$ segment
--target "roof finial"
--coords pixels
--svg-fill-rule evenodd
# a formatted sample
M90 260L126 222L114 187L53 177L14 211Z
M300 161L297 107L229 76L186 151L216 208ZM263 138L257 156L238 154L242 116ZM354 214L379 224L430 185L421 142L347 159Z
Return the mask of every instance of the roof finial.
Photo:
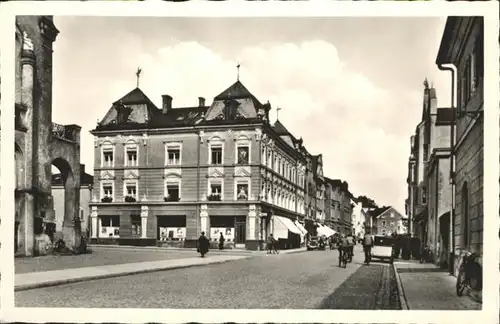
M279 112L282 108L277 107L276 111L277 109L277 122L279 119Z
M426 77L423 84L425 89L427 89L425 90L429 89L429 84L427 78L428 77Z
M137 83L136 87L139 88L139 81L140 75L142 71L138 66L138 68L136 73Z
M237 66L237 81L239 81L240 67L240 63L238 63Z

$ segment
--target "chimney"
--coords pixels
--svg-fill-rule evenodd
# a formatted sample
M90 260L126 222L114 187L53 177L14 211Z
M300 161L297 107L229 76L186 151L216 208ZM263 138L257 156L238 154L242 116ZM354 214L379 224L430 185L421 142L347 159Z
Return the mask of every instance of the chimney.
M205 107L205 98L201 97L198 97L199 103L199 107Z
M172 109L172 97L168 95L162 95L162 113L165 114L170 110Z

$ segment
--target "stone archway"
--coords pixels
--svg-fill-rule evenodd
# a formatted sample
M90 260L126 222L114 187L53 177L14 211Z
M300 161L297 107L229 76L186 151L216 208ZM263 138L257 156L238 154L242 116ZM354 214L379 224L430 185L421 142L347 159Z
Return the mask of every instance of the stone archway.
M62 210L63 215L57 215L56 216L52 200L52 206L50 206L51 213L53 213L52 221L56 225L54 229L54 239L63 239L67 246L70 250L77 251L80 245L81 237L80 214L79 212L80 208L79 198L80 188L80 183L79 164L74 161L69 161L62 157L57 157L52 160L52 165L56 167L60 172L64 190L64 206ZM77 163L79 167L75 167Z

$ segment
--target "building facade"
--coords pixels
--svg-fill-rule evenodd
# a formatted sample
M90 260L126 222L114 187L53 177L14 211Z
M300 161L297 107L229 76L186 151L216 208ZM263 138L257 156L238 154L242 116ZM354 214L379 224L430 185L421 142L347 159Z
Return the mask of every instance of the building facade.
M138 87L115 102L95 129L91 131L95 139L94 188L91 210L92 241L111 244L153 245L162 241L187 247L194 246L199 235L203 230L211 241L217 241L222 232L227 243L236 248L259 249L270 232L282 242L284 248L298 246L307 227L306 218L313 222L316 205L316 184L311 156L304 147L301 139L296 139L278 120L272 125L269 120L270 103L263 104L248 91L241 82L239 80L215 98L209 107L201 97L196 107L173 108L171 96L162 95L162 109L157 108Z
M90 211L89 204L92 198L92 188L94 181L93 176L85 172L85 165L81 164L80 167L80 192L79 196L80 200L79 205L79 215L82 234L86 237L89 237L88 231L90 231ZM64 220L64 182L60 173L52 175L52 194L54 203L55 219L56 228L61 228Z
M405 234L406 230L404 224L404 219L406 218L393 207L385 207L383 212L378 213L374 213L374 225L375 229L371 234L376 235L388 236L398 234Z
M483 43L484 33L483 17L448 17L436 61L437 66L443 70L449 70L448 65L454 66L456 70L452 69L452 89L456 85L457 90L456 97L457 107L453 109L452 151L451 178L453 186L452 190L451 233L450 248L454 274L457 274L461 256L464 251L478 252L480 264L482 262L483 240L483 137L484 131L483 110L484 95L483 84L484 67L483 63L484 53ZM452 102L455 102L454 93L452 93Z
M361 239L364 235L365 234L366 216L364 210L363 212L362 203L358 201L354 197L351 201L352 206L353 204L352 213L352 223L353 235L354 233L356 239Z
M80 158L80 127L76 125L60 125L52 122L52 72L53 44L59 32L55 26L51 16L16 16L15 51L16 58L15 69L15 155L16 171L14 244L16 253L28 256L45 253L45 249L38 249L38 242L46 242L46 237L56 233L63 238L68 248L77 251L80 245L79 200L80 176L79 172ZM64 220L59 228L55 226L54 207L53 197L51 193L51 165L58 167L64 178Z
M329 224L331 228L340 233L346 233L352 229L352 217L353 207L351 200L353 197L348 188L348 182L337 179L333 179L325 178L326 188L325 193L326 195L325 204L328 208L327 214L329 215Z

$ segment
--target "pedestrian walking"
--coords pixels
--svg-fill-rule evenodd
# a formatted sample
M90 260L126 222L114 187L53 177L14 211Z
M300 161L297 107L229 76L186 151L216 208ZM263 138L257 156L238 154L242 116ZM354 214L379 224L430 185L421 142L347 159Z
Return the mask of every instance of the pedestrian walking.
M201 232L201 234L198 240L198 247L197 251L200 253L202 258L204 257L207 252L208 254L209 248L209 241L205 236L205 232Z
M371 259L371 250L374 243L374 239L369 230L367 230L364 236L363 241L363 248L365 257L365 261L363 262L368 265Z
M223 250L224 246L225 239L222 232L220 232L219 243L219 250Z

